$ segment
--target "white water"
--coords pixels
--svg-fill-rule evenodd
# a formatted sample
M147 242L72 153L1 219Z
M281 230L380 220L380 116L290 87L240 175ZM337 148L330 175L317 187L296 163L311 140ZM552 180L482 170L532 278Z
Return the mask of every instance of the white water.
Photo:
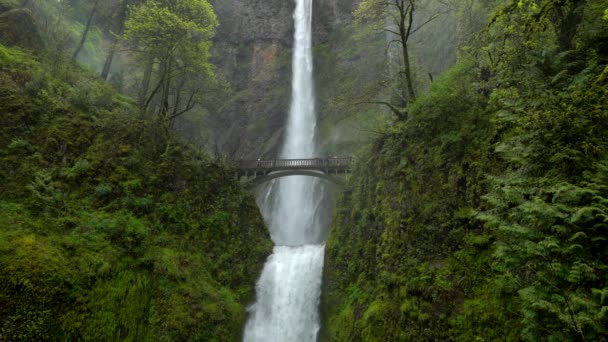
M320 327L318 311L323 261L323 245L306 245L297 247L276 246L266 264L256 287L257 299L254 311L246 327L245 341L267 342L276 341L315 341Z
M249 342L293 342L316 341L320 325L318 308L321 291L321 282L324 252L322 227L316 218L321 192L317 190L317 181L311 177L296 176L283 178L276 181L269 191L262 206L263 212L269 216L271 236L276 246L266 263L261 276L256 286L256 303L249 308L250 316L245 328L244 341ZM311 158L315 156L316 116L312 73L313 69L311 25L312 17L312 0L297 0L294 15L295 24L291 107L281 158ZM270 192L274 193L275 203L269 203Z

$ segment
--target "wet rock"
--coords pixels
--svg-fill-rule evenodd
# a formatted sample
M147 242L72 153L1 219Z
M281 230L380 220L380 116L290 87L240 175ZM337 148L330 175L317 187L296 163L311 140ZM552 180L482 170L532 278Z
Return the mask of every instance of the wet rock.
M289 106L291 91L290 83L291 75L291 52L294 31L292 14L295 7L295 1L277 0L214 0L213 4L218 16L220 23L214 45L214 63L231 83L236 94L231 102L225 105L221 114L214 118L210 118L207 123L212 132L222 132L219 136L213 138L224 153L233 154L237 157L277 156L277 148L280 144ZM314 41L325 42L337 23L350 20L359 0L314 0L313 31Z

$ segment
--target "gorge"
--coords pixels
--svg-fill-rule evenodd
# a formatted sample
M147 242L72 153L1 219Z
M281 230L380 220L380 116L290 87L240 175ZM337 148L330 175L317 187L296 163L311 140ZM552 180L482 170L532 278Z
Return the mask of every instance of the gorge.
M608 39L608 6L605 0L293 0L0 0L0 341L505 341L608 341Z
M320 329L319 308L324 250L323 240L323 228L317 216L318 207L324 191L316 178L297 176L275 180L268 188L268 194L263 196L262 211L271 215L269 218L271 235L275 245L273 253L268 259L256 288L256 303L249 309L251 316L246 326L244 342L281 341L316 341ZM281 155L283 159L294 158L309 158L316 155L316 119L313 77L312 34L311 28L313 9L312 0L297 0L293 17L295 23L291 104L288 119L286 137Z

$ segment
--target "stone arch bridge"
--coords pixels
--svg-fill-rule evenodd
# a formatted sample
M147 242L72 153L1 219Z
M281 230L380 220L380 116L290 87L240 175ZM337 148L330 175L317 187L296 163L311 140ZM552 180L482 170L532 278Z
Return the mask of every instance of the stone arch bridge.
M242 160L237 162L237 178L246 182L249 186L253 187L271 180L283 177L292 176L309 176L324 179L341 186L345 186L345 180L343 176L351 173L352 157L330 157L328 158L296 159L272 159Z

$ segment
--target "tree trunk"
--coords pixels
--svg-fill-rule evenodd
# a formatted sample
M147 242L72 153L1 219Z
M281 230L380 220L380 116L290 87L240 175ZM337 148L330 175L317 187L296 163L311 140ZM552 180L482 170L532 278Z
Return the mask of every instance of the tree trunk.
M87 36L92 24L94 16L96 12L98 3L99 3L99 0L95 0L93 7L86 24L85 29L82 35L82 37L72 57L72 63L75 63L78 56L86 41Z
M170 57L159 62L159 82L156 88L151 95L147 102L149 103L152 97L160 90L160 95L158 103L158 107L154 110L158 117L161 122L166 122L170 115L169 108L170 108L169 101L172 72L172 62Z
M113 35L112 38L112 43L104 64L104 66L101 74L101 78L107 81L111 68L113 60L116 50L118 43L117 37ZM118 20L119 20L119 29L117 33L118 35L122 35L124 31L124 26L126 18L126 13L128 4L128 0L124 0Z
M404 43L402 47L403 52L404 66L404 75L406 83L407 93L407 103L411 103L416 99L413 85L411 69L409 54L409 50L407 44L408 43Z
M169 58L165 72L165 83L163 86L163 91L161 99L161 103L160 114L164 121L168 120L170 111L170 104L169 102L172 72L172 60Z
M117 39L118 38L114 37L109 51L105 61L103 69L100 75L103 80L107 81L110 71L117 45Z
M414 1L408 0L408 5L406 6L404 2L401 3L401 7L399 7L400 13L400 17L399 32L401 36L400 38L402 50L404 68L403 72L405 80L404 99L408 104L415 100L415 94L413 86L408 43L409 37L410 37L413 24L413 16L415 9Z
M153 58L150 57L147 62L145 66L143 77L141 90L140 95L140 107L145 110L148 95L151 78L154 62Z
M582 20L582 12L580 8L587 1L574 1L571 7L565 6L558 8L556 21L561 23L558 27L558 41L562 51L574 50L576 46L574 38L576 34L578 25Z

